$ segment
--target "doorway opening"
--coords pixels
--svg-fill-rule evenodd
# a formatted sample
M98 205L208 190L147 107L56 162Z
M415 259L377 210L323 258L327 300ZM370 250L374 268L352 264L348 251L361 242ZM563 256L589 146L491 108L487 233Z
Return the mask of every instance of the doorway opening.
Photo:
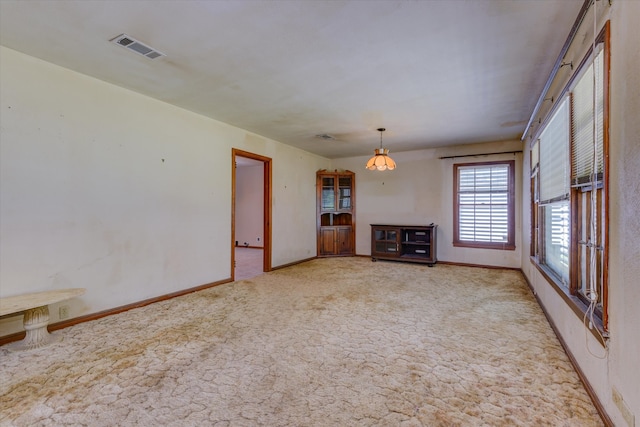
M263 272L271 271L271 165L272 159L267 157L236 149L232 149L232 202L231 279L235 281L252 277Z

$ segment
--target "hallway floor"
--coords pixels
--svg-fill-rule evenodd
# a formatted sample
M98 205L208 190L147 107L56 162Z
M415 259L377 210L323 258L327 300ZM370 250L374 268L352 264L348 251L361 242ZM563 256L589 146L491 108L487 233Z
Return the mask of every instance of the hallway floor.
M235 280L237 281L252 278L263 273L263 249L257 248L235 247Z

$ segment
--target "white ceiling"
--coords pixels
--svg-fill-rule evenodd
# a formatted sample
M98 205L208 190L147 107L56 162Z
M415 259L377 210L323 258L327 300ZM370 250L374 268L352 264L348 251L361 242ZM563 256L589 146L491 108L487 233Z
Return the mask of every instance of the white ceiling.
M0 0L0 41L2 45L305 150L332 158L371 154L379 145L378 127L386 127L383 144L393 152L448 145L518 139L521 135L584 0L558 0L284 1L191 1L108 1ZM168 55L152 61L108 41L123 32ZM319 133L331 135L335 140L318 139Z

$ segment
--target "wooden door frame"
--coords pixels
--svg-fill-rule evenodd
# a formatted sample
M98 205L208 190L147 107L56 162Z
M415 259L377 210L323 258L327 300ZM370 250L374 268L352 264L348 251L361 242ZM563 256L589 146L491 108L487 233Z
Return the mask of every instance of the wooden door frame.
M271 253L272 231L271 227L272 209L272 159L264 156L238 149L232 148L232 199L231 203L232 207L231 218L231 279L235 281L235 221L236 187L236 157L243 157L263 162L263 271L267 272L272 270L271 263Z

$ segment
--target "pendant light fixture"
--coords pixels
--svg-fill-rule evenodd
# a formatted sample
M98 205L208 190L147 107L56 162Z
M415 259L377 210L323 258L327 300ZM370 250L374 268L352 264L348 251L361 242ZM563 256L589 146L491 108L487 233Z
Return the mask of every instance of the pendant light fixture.
M376 129L380 132L380 148L374 150L375 154L367 163L365 167L369 170L377 170L382 171L387 170L392 170L396 168L396 162L388 156L389 150L385 148L382 148L382 133L387 129L383 128Z

